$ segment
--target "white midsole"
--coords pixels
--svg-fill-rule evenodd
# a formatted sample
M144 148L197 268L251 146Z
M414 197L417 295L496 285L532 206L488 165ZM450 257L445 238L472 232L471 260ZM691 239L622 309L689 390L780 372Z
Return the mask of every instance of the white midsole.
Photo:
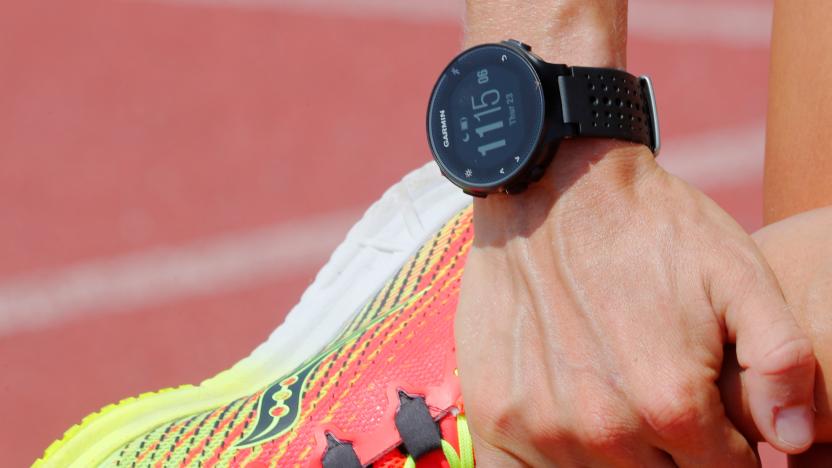
M470 199L443 178L434 164L429 163L409 174L387 191L352 228L284 321L264 343L230 369L196 387L181 388L123 404L92 420L61 444L44 462L44 466L70 466L87 467L97 465L123 444L165 422L215 408L241 397L249 395L290 371L326 346L371 297L375 294L417 248L447 220L470 203Z

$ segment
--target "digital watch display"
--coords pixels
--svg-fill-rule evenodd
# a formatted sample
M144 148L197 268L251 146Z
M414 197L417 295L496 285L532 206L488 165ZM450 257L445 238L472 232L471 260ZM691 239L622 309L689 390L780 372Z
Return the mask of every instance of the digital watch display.
M440 162L449 174L461 176L467 186L492 186L495 180L508 179L523 165L537 145L543 128L544 98L540 80L534 68L514 49L500 45L484 45L473 49L455 59L441 76L434 91L429 113L431 146L441 153Z
M444 175L469 194L483 196L493 192L519 192L540 176L553 155L560 139L585 135L614 137L647 144L658 150L658 128L649 80L636 78L622 71L609 69L571 67L546 63L531 53L528 46L513 40L497 44L485 44L465 51L452 60L439 77L430 98L427 119L427 131L430 148Z

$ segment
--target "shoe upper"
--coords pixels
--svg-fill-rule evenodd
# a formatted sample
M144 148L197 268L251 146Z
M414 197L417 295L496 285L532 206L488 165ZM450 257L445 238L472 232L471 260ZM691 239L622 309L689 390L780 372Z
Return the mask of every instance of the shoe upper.
M452 454L443 454L449 446L458 447L456 418L462 409L455 359L453 324L464 263L473 237L470 206L452 218L420 247L349 322L327 348L264 388L253 389L250 395L205 412L169 421L123 445L106 459L105 466L325 466L401 466L405 465L409 456L431 466L447 465Z

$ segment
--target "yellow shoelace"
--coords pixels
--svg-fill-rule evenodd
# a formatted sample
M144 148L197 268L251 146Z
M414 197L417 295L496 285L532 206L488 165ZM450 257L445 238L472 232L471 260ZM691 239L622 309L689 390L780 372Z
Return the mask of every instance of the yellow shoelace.
M443 453L451 468L473 468L474 464L473 445L466 418L464 414L460 414L456 416L457 430L460 452L458 455L452 444L443 439L441 441ZM409 455L405 463L404 468L416 468L416 461Z

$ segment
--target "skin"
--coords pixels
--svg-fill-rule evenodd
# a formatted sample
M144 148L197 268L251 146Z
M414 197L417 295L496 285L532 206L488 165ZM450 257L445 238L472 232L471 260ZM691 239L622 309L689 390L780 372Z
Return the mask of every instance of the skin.
M723 345L734 342L745 395L742 401L761 436L781 450L796 454L813 442L813 401L815 360L810 341L788 309L778 282L756 245L729 216L703 194L662 170L645 147L616 141L584 139L564 142L544 178L520 196L493 195L474 203L476 238L466 266L456 324L460 380L480 466L597 466L755 466L758 462L748 441L727 416L716 383L723 365ZM549 0L534 2L468 0L467 46L512 37L531 44L546 61L579 65L625 68L626 2L606 0Z
M764 211L766 223L772 223L815 208L832 205L832 160L829 156L830 139L829 130L832 124L832 89L829 85L829 78L832 74L832 57L828 52L832 44L832 31L829 27L832 17L828 2L821 0L776 0L772 36L765 174L764 179ZM832 445L816 445L807 453L799 457L790 457L790 466L832 466ZM822 321L832 307L817 308L813 319ZM790 242L802 240L785 238L783 242L784 250L792 249ZM788 291L787 280L781 278L784 290ZM832 235L827 231L826 243ZM804 249L807 244L796 244ZM818 297L816 291L812 297Z
M761 229L753 236L777 276L786 299L800 326L807 334L812 342L817 358L818 369L815 382L816 440L820 442L832 442L832 358L832 291L832 224L832 206L795 215ZM726 353L725 363L720 380L721 393L731 420L752 440L761 440L748 409L748 390L745 376L737 364L733 351L730 347ZM813 447L809 452L790 459L791 466L830 466L829 446L820 444Z
M832 160L829 156L830 140L829 130L832 126L832 88L829 84L829 78L832 74L832 54L828 53L832 45L832 10L825 0L778 0L775 4L771 52L771 62L764 187L764 207L766 224L771 223L801 212L832 204Z

